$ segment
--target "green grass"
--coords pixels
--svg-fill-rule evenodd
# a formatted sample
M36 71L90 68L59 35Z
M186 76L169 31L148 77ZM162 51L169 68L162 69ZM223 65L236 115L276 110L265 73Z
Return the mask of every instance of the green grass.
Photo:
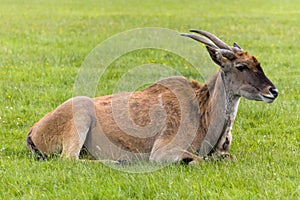
M277 1L219 1L135 1L131 0L105 1L34 1L26 2L20 1L0 0L0 84L0 125L1 129L0 140L0 199L300 199L299 161L300 131L299 107L300 97L300 59L299 38L300 5L297 0ZM229 43L236 41L245 49L258 58L268 76L280 91L278 99L272 104L242 100L237 118L233 128L233 143L230 151L239 159L235 162L224 161L220 162L210 161L197 166L171 165L150 173L128 173L113 169L102 164L96 163L68 161L56 158L43 162L36 161L25 147L26 134L31 125L60 104L73 96L73 87L81 64L96 45L113 35L130 29L144 27L162 27L184 32L192 28L204 29L216 34ZM167 64L177 69L188 78L198 78L193 70L179 69L184 61L168 53L151 50L132 52L113 63L119 70L107 72L96 93L101 94L110 94L117 80L126 70L126 66L133 67L140 64L151 63Z

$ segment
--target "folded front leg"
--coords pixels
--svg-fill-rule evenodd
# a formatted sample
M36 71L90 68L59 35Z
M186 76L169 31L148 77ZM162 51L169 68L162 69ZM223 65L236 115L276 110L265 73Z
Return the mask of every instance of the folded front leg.
M154 144L150 155L149 160L161 163L163 162L178 163L194 164L198 163L203 160L202 159L202 158L195 154L187 150L189 146L181 144L177 144L168 138L164 138L160 137L162 138L157 139Z

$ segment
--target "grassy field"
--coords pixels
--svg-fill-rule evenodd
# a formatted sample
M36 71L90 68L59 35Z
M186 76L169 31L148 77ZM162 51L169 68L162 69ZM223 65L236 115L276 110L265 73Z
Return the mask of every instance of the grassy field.
M80 0L52 1L22 1L0 0L0 109L0 199L300 199L300 155L299 151L300 141L300 58L299 37L300 5L298 0L276 1L277 0L256 1L178 1L138 1L128 0L106 1ZM230 152L236 155L238 161L209 161L197 166L171 165L149 173L129 173L114 169L98 163L68 161L56 158L43 162L36 161L25 145L26 134L32 124L66 100L73 96L74 84L81 65L85 58L97 45L113 35L131 29L145 27L162 27L186 33L190 28L203 29L215 33L228 43L236 41L253 55L257 56L263 67L265 72L279 90L279 97L273 104L241 100L238 116L233 127L233 143ZM162 56L160 51L148 50L139 52L132 52L116 61L113 65L124 67L150 63L167 64L179 68L184 61L173 56ZM98 86L97 94L110 94L113 90L113 86L123 72L110 70ZM188 78L198 78L193 71L183 68L179 71Z

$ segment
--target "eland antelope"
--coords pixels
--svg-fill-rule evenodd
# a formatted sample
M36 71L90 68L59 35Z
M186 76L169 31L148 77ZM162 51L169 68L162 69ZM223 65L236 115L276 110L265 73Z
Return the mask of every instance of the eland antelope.
M33 125L28 134L26 142L28 149L44 158L51 154L58 153L67 158L78 158L81 150L84 146L92 156L99 160L128 161L139 159L144 159L157 162L200 162L204 156L217 152L223 155L227 155L232 140L231 129L237 113L240 97L271 103L277 98L278 91L272 83L266 76L256 58L240 48L235 42L231 47L214 35L208 32L200 30L191 30L194 34L181 34L204 44L211 58L221 68L206 84L201 84L195 81L189 81L183 77L177 76L163 79L141 91L119 93L110 95L93 98L79 96L68 100Z

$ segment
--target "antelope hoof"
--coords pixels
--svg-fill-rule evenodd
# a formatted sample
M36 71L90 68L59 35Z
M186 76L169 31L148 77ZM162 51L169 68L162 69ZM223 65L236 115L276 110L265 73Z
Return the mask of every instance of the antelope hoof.
M236 160L236 156L232 154L226 153L224 154L222 154L221 157L222 159L227 160Z
M194 160L190 162L189 161L188 165L198 165L202 163L202 160Z
M195 158L191 161L187 164L189 165L197 165L202 163L203 159L201 157L197 157Z

